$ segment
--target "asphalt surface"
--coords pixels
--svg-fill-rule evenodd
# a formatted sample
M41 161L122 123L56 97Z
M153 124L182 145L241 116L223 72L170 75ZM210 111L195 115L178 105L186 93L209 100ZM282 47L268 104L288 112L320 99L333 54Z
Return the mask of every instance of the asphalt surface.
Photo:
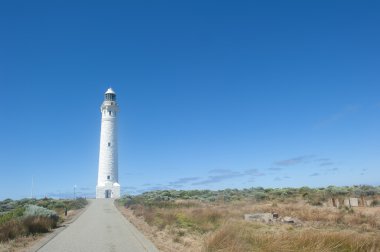
M41 248L37 251L44 252L48 251L51 252L69 251L82 252L117 252L121 251L126 252L158 251L151 242L144 237L134 226L127 221L115 207L112 199L98 199L96 200L90 200L90 204L86 210L72 223L65 229Z

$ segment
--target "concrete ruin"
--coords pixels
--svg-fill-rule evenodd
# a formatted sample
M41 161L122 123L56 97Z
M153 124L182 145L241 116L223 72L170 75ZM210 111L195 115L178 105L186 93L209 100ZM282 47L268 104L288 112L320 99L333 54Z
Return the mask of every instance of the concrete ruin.
M330 207L334 207L338 208L342 206L349 207L372 207L373 205L374 200L372 199L367 200L363 197L359 198L352 197L348 198L343 198L345 199L339 198L329 198L325 204L324 202L324 205Z
M359 206L359 202L358 198L350 198L349 201L350 206L353 207L358 207Z
M343 201L344 206L349 207L350 207L350 204L349 199L344 199L344 203Z
M244 215L244 219L247 221L259 221L267 223L275 221L272 213L255 213L253 214L246 214Z
M244 220L247 221L255 221L267 223L282 223L298 225L298 226L301 225L301 221L299 219L292 217L287 216L280 218L278 214L279 213L255 213L251 214L245 214L244 216Z

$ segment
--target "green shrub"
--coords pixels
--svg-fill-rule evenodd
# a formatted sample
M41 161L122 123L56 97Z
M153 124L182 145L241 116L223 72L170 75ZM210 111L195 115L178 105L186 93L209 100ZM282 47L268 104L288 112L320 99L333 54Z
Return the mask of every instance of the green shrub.
M186 216L186 215L182 213L178 213L176 216L176 221L178 226L182 228L190 228L194 227L194 224L191 219Z
M27 205L24 213L25 218L32 217L42 217L49 218L52 220L57 222L59 218L59 217L55 211L44 208L39 206L33 205Z
M80 209L85 207L88 203L86 199L82 198L77 198L77 199L69 201L66 203L67 205L68 210L76 209Z
M146 206L158 206L160 203L162 208L172 207L172 202L176 202L178 200L190 200L208 202L216 202L220 201L227 202L239 201L249 198L257 201L266 200L274 200L278 202L288 202L291 200L303 199L307 201L312 205L320 206L330 198L333 197L345 197L359 195L376 197L375 196L380 194L380 187L360 185L361 186L345 186L339 187L335 186L331 186L324 188L311 188L307 187L295 188L269 188L265 189L261 187L255 187L238 190L239 189L228 189L215 191L207 190L182 190L178 191L174 190L162 190L145 192L139 195L133 196L129 195L125 196L118 200L118 204L128 207L138 204Z
M65 208L65 204L61 201L54 201L52 203L51 201L51 205L50 203L48 207L50 209Z
M13 210L15 207L16 209L16 202L10 199L6 199L2 201L0 201L0 213L5 212L6 212Z
M253 194L253 195L256 200L259 201L267 199L267 194L264 192L262 192L258 191Z
M87 199L79 198L75 200L67 200L65 201L45 198L43 199L23 199L15 201L8 199L0 201L0 242L6 241L25 235L48 232L51 229L56 227L59 219L58 213L52 210L61 210L66 207L69 209L77 209L82 208L88 204Z
M24 208L18 208L4 214L0 215L0 225L13 219L19 217L23 216L24 210Z

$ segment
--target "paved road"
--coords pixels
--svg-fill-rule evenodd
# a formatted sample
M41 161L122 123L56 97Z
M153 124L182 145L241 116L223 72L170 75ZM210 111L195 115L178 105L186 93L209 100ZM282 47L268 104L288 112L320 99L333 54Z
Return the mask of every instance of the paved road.
M39 250L41 252L61 252L59 251L76 252L113 252L124 251L122 252L158 251L151 242L146 239L137 229L124 218L114 205L112 199L98 199L96 200L91 200L88 209L75 221Z

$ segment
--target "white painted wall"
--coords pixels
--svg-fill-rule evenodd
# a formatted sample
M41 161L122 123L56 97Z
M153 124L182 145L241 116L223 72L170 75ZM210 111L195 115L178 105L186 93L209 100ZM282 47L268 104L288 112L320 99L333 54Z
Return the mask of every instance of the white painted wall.
M96 190L96 198L105 198L106 193L105 190L112 190L112 195L111 193L112 198L116 198L120 197L120 186L118 183L118 151L117 122L118 106L116 100L112 101L104 100L101 106L101 115L102 113L101 127L100 146L99 157L98 180ZM105 94L110 93L114 93L112 89L108 89Z

